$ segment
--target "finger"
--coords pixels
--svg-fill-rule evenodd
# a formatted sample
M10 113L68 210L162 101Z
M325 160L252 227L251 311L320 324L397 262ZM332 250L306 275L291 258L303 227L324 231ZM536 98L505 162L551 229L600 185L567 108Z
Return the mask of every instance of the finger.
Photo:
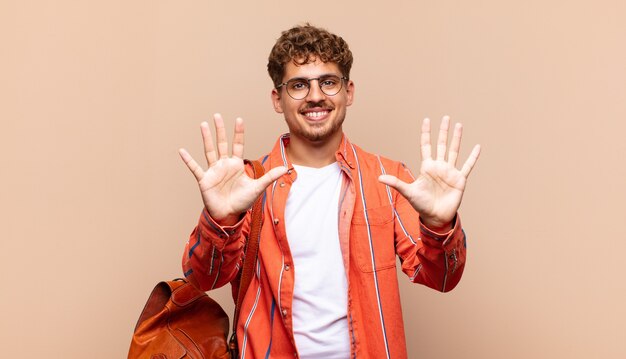
M217 151L220 159L228 157L228 146L226 132L224 125L223 117L217 112L214 116L214 120L216 131Z
M199 166L191 156L185 149L181 148L180 150L179 148L179 154L189 169L199 182L203 177L204 175L204 172L201 166Z
M459 152L463 128L461 123L456 123L454 130L452 139L448 155L448 163L455 167L456 167L457 160Z
M391 187L395 189L404 196L406 197L409 192L409 184L401 180L394 176L390 175L382 175L378 177L379 182L380 182Z
M422 123L421 136L421 144L420 142L421 149L422 161L429 159L431 159L431 150L430 127L430 120L427 118L425 118Z
M437 154L436 156L437 160L445 160L446 149L448 137L449 121L449 117L445 115L442 119L438 136L437 147Z
M467 178L472 170L479 157L481 149L481 145L476 145L473 149L468 158L464 164L461 170L462 174Z
M211 134L208 123L206 121L201 123L201 132L203 140L205 156L209 167L213 165L217 161L217 156L213 142L211 136Z
M235 121L235 132L233 140L233 144L232 153L234 157L243 158L244 140L244 128L243 119L237 118Z
M272 169L265 173L263 176L256 180L258 188L258 192L261 193L271 184L285 174L288 170L285 166L280 166Z

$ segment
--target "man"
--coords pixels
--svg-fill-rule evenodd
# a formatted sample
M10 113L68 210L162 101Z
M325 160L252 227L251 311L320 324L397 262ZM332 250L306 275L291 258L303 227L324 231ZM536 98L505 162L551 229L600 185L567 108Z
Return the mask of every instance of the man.
M284 115L290 132L279 138L273 150L261 159L267 173L258 180L250 179L243 162L243 120L236 119L231 157L221 115L215 114L216 148L206 121L200 125L209 169L203 170L184 149L179 150L182 158L198 181L205 207L185 249L182 266L188 279L203 290L216 288L235 280L241 267L243 249L249 229L249 208L259 196L264 195L264 216L255 275L246 293L237 325L237 335L242 358L403 358L407 355L396 271L396 254L400 259L402 269L412 280L443 292L453 289L460 280L465 262L465 237L457 214L467 178L479 155L480 147L476 146L461 169L456 168L462 130L460 124L455 125L450 147L447 151L449 119L444 117L439 132L435 157L431 153L429 119L423 121L421 140L422 165L417 179L400 163L366 152L349 141L342 130L347 108L354 100L355 86L349 75L353 56L342 38L308 24L284 31L269 55L268 71L273 81L272 100L275 111Z

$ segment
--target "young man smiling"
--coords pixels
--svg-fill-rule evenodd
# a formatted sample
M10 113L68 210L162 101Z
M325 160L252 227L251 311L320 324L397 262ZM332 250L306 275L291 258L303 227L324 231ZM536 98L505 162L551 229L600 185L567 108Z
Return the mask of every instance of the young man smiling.
M287 152L292 162L311 167L320 167L335 162L334 153L340 144L343 133L342 126L346 113L346 108L352 104L354 93L354 83L343 75L337 64L332 62L324 62L313 55L306 59L295 59L286 63L283 78L289 81L277 85L272 91L272 99L275 111L283 114L289 128L290 144L287 148ZM328 88L337 93L327 96Z
M416 179L403 164L366 152L350 142L341 129L348 108L354 100L355 86L349 76L353 56L343 38L307 24L284 31L269 55L268 71L273 81L272 100L275 111L284 115L290 133L281 136L271 152L261 160L267 172L258 180L251 179L243 162L243 120L236 119L231 156L222 117L215 114L216 147L206 121L200 125L209 169L201 168L184 149L179 152L198 182L205 207L185 249L183 267L186 277L203 291L216 288L237 279L250 222L249 208L260 195L264 196L264 216L255 275L246 293L237 325L237 333L241 358L403 358L407 357L396 270L396 256L400 258L402 270L413 281L443 292L453 289L461 278L465 261L465 236L457 213L469 174L479 155L480 146L475 147L461 169L456 168L463 127L457 123L448 149L449 118L444 117L440 126L435 157L431 154L430 120L423 120L421 140L422 165Z

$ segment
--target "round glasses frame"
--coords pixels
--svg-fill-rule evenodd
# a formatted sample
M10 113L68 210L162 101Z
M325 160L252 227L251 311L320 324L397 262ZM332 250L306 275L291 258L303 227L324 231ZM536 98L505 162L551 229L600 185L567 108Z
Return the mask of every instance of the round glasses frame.
M328 96L335 96L343 87L343 81L348 80L348 78L344 76L330 75L324 75L316 78L294 78L280 84L275 88L279 89L284 86L288 95L295 100L301 100L305 98L309 95L311 86L311 81L316 80L321 91ZM324 82L329 80L335 80L339 83L337 87L325 85ZM306 92L302 89L294 89L293 86L296 83L300 83L304 85L306 82ZM293 90L297 92L296 95L292 94Z

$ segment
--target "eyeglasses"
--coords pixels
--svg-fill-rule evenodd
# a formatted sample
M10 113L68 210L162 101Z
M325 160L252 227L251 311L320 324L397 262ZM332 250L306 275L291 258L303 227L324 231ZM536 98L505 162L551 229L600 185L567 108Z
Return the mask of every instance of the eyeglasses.
M286 87L288 95L295 100L302 100L309 95L312 80L317 80L321 91L328 96L335 96L342 88L343 81L348 79L345 77L340 77L336 75L324 75L317 78L293 78L284 83L279 84L276 88Z

